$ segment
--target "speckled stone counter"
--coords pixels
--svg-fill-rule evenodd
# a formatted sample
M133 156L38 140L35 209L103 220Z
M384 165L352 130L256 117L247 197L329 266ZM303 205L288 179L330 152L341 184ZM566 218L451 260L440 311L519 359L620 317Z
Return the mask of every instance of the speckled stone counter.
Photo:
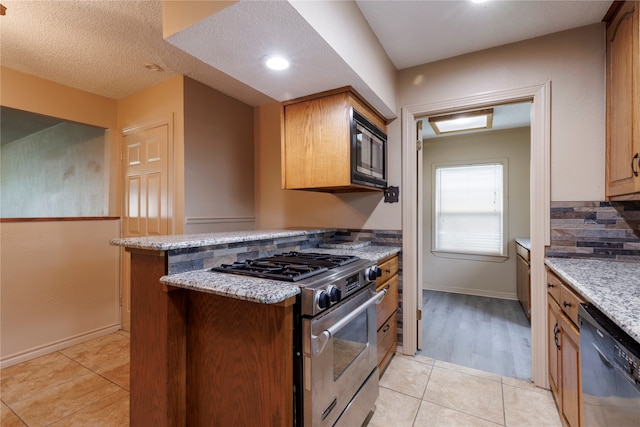
M544 263L555 273L573 287L622 329L640 343L640 263L597 260L559 258L547 258Z
M530 239L528 238L514 238L515 242L530 251L531 250Z
M181 288L254 302L268 304L273 304L281 302L300 293L300 288L293 283L252 277L214 272L208 269L188 272L165 276L159 280L162 284Z
M281 302L300 293L299 287L289 282L242 276L215 272L205 269L164 276L159 281L165 285L255 302L259 303L272 304ZM400 251L400 247L383 247L364 245L355 249L313 248L303 250L300 252L306 252L351 255L376 262L389 256L396 254Z
M329 232L333 230L325 229L314 229L286 230L278 229L276 230L257 230L243 231L223 232L199 234L189 234L115 239L110 241L111 245L137 249L166 251L214 246L236 243L243 243L262 240L271 240Z
M365 246L354 249L324 248L322 247L305 249L300 252L307 252L331 254L342 255L351 255L376 262L385 258L396 254L400 252L401 248L397 247L377 246L369 246Z

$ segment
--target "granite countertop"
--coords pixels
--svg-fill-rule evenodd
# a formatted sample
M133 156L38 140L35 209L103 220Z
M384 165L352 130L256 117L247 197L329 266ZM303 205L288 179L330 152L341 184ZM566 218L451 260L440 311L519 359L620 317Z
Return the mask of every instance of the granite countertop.
M222 232L199 234L187 234L177 235L155 236L135 238L128 238L112 239L109 244L115 246L122 246L128 248L151 250L171 250L234 243L291 237L333 231L332 229L276 229L274 230L258 230L244 231Z
M259 303L270 304L275 304L300 294L300 289L295 283L214 272L209 269L204 269L160 277L161 284L197 291Z
M349 249L342 249L338 247L322 247L322 244L321 247L305 249L299 252L307 252L331 254L342 255L350 255L357 256L361 258L376 262L392 255L399 253L402 249L400 247L378 246L373 246L365 245L360 247Z
M161 284L192 290L259 303L274 304L281 302L300 293L300 288L295 283L214 272L209 269L204 269L164 276L160 280ZM372 246L364 246L354 249L312 248L301 251L306 252L352 255L365 259L376 261L397 253L402 249L398 247Z
M515 242L530 251L531 249L530 238L514 238Z
M599 260L556 258L547 258L544 263L561 278L572 286L595 306L640 344L640 263Z

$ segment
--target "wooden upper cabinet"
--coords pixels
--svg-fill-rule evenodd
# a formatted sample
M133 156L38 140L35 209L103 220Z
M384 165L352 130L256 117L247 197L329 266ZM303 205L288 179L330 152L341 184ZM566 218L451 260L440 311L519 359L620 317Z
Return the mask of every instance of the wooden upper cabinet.
M385 119L366 104L351 88L347 87L289 101L284 103L282 151L282 188L287 189L304 189L329 192L378 191L382 190L351 183L351 130L350 111L352 107L386 134L386 124Z
M613 200L640 199L640 145L639 130L640 100L640 70L639 1L628 1L623 3L615 2L605 18L607 22L606 37L606 94L607 104L606 127L606 196Z

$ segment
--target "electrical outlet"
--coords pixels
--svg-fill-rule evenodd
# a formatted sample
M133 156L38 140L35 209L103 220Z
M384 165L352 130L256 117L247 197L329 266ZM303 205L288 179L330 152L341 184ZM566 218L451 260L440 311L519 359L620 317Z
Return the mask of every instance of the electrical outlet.
M384 202L389 203L394 203L399 201L399 187L395 186L390 186L385 189L384 194Z

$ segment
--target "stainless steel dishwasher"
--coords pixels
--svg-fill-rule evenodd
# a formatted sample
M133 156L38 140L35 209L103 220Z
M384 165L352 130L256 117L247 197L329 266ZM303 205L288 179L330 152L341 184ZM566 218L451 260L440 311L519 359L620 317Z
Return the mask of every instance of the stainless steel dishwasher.
M579 308L581 380L584 426L593 426L640 427L640 345L591 304L581 304Z

